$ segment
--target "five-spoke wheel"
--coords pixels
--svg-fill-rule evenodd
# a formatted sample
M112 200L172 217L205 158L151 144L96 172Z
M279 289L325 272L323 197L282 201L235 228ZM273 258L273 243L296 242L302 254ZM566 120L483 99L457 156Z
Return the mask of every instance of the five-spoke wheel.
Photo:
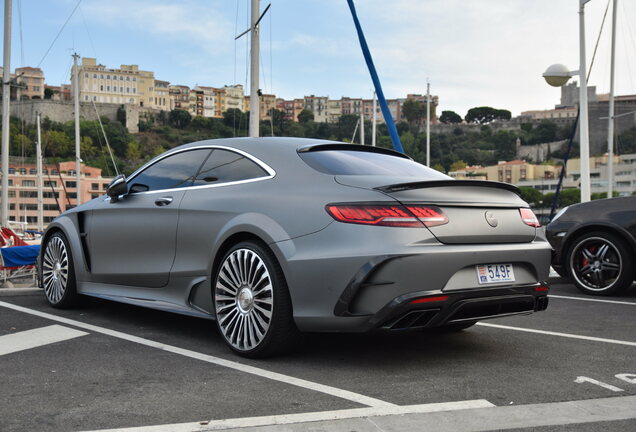
M628 287L633 282L632 260L630 251L621 238L609 233L596 232L586 234L576 239L569 250L567 258L568 272L577 287L585 293L596 295L610 295Z
M244 242L236 245L227 252L218 268L213 289L213 295L217 325L226 343L236 352L249 357L259 357L276 354L289 348L295 342L297 331L292 319L290 299L282 272L274 256L266 247L254 242Z

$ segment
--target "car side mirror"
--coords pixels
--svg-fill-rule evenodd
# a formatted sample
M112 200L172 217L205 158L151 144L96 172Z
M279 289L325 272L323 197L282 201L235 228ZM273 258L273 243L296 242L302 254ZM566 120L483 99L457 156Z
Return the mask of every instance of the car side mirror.
M112 202L116 202L119 196L127 193L127 188L126 177L122 174L114 178L107 188L106 193L111 199Z

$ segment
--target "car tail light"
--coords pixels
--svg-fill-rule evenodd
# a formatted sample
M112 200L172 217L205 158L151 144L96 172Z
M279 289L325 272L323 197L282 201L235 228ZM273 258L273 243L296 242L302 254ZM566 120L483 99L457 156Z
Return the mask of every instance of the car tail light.
M547 292L551 289L547 286L543 286L543 285L534 288L534 291L539 292Z
M522 221L527 225L537 228L541 227L541 225L536 216L532 210L528 208L520 208L519 210Z
M438 225L447 223L448 219L444 213L438 208L433 206L411 205L406 206L398 205L371 205L349 204L339 204L337 205L328 205L325 210L336 220L340 222L380 226L403 227L417 227Z
M409 302L411 304L415 304L428 303L444 301L448 300L449 296L447 295L443 295L441 296L425 297L416 299Z

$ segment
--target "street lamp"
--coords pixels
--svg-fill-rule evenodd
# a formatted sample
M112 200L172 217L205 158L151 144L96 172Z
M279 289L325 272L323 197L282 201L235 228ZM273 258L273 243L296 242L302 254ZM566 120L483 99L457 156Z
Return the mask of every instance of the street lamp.
M579 0L579 51L580 57L579 71L571 71L565 66L561 64L556 64L549 67L543 75L546 81L549 85L559 87L565 85L572 76L576 75L580 76L579 101L580 168L581 194L581 202L589 202L591 193L590 189L589 140L588 107L587 90L586 66L585 45L585 31L584 8L585 4L591 0Z

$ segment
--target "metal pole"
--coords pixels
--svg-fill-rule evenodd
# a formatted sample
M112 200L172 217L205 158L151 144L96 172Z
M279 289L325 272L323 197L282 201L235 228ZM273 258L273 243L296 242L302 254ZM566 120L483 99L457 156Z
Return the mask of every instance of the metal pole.
M360 118L360 143L361 145L365 145L365 141L364 124L365 120L364 115L364 111L363 106L364 108L364 102L361 107Z
M580 109L580 121L579 125L580 137L580 166L581 202L589 202L591 193L590 189L589 138L588 109L586 67L585 44L585 21L584 10L585 4L590 0L580 0L579 17L579 33L580 55L580 65L579 69L580 81L580 95L579 99Z
M611 59L609 103L608 132L608 160L607 164L608 186L608 198L612 198L613 194L613 174L614 136L614 124L615 120L614 115L615 110L614 93L615 65L615 48L616 28L617 6L617 0L613 0L612 28L611 41Z
M373 103L372 107L373 111L372 122L372 146L375 147L376 145L376 130L377 116L376 97L376 93L374 90L373 95Z
M259 130L260 98L258 94L259 86L259 61L260 53L259 30L256 24L259 18L260 6L260 0L251 0L251 45L250 68L250 110L249 133L249 137L259 137Z
M427 164L430 168L430 98L430 84L431 83L427 82L427 116L426 139L426 158Z
M40 114L38 111L37 116L37 142L36 153L37 175L37 231L43 231L43 192L42 161L41 136L40 118Z
M8 211L9 207L8 198L8 181L9 159L9 143L10 121L10 66L11 44L12 6L12 0L5 0L4 17L4 46L3 73L2 130L2 141L1 146L2 158L2 178L1 183L2 187L1 198L1 227L8 227Z
M81 176L80 139L79 110L79 93L78 66L77 61L80 56L76 53L72 55L74 59L73 74L74 104L75 134L76 167L76 202L78 207L81 203L81 183L80 185Z

